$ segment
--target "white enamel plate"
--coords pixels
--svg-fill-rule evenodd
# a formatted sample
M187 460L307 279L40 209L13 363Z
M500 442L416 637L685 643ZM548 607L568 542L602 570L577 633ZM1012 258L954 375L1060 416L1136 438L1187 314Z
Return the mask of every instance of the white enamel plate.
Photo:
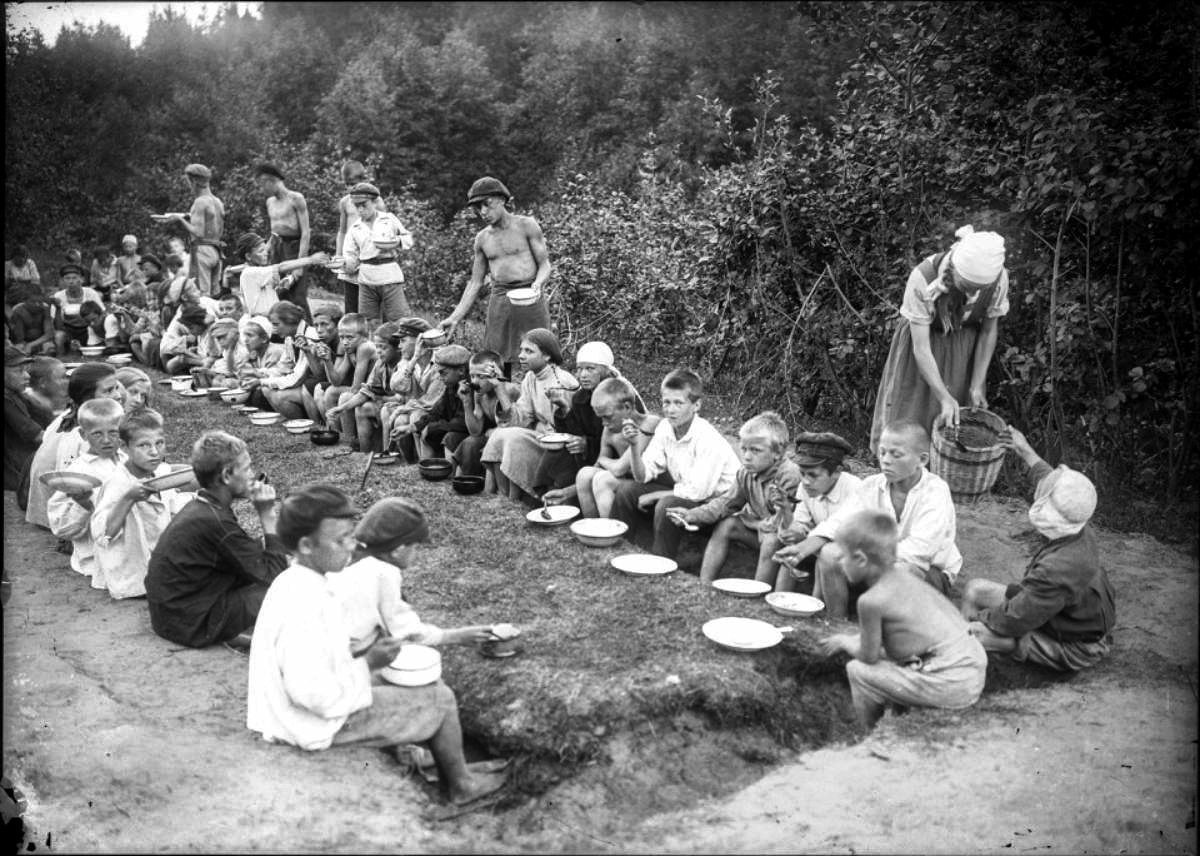
M676 562L668 558L650 554L632 553L614 557L610 560L610 564L619 571L632 576L647 576L664 575L674 572L678 567Z
M758 651L780 644L783 635L780 629L760 620L737 617L723 617L708 621L702 627L703 634L714 642L724 647L739 651Z

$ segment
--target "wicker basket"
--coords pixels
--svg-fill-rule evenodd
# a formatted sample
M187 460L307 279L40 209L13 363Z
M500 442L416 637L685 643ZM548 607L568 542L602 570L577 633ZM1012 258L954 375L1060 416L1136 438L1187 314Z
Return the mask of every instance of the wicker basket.
M941 424L936 424L933 431L929 469L947 482L955 501L972 502L987 494L995 482L1002 467L1007 448L1001 443L1000 437L1006 426L1005 421L996 414L981 408L961 408L958 429Z

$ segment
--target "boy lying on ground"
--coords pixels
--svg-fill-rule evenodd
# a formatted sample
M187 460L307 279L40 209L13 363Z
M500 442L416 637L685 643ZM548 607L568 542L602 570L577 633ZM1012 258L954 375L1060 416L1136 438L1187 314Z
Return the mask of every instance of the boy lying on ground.
M276 578L266 596L251 643L246 725L269 742L282 742L308 750L322 750L336 744L385 748L427 740L452 803L462 807L503 787L505 774L472 774L463 753L461 728L455 695L441 680L422 687L401 687L376 682L377 672L397 656L405 640L428 632L423 628L407 629L405 637L382 635L354 656L341 600L335 596L328 576L343 570L355 545L355 508L343 492L331 486L309 485L284 500L279 522L280 538L295 557L291 565ZM408 508L397 518L377 504L358 526L372 542L374 551L398 553L404 562L423 533L425 522ZM462 628L469 636L483 628Z
M731 541L744 544L758 550L756 580L775 585L779 565L773 554L783 545L778 535L782 519L800 482L799 466L784 457L790 434L782 418L775 411L767 411L748 420L739 430L741 467L736 474L734 485L721 495L695 508L671 507L665 513L676 526L716 526L705 548L700 575L701 583L711 584L724 565Z
M1035 499L1028 513L1029 519L1046 541L1036 553L1019 583L1008 585L979 578L968 582L961 606L963 616L971 622L971 631L988 651L1003 652L1019 662L1031 662L1060 671L1076 671L1097 664L1109 651L1115 618L1115 594L1101 563L1095 534L1089 523L1097 502L1096 490L1088 478L1062 464L1054 470L1033 450L1022 433L1010 426L1011 444L1029 468L1035 486Z
M841 556L839 566L850 584L867 587L858 604L859 634L836 634L821 641L821 649L827 656L842 651L852 658L846 667L854 708L860 724L868 730L879 720L888 704L956 709L968 708L978 700L985 683L987 655L978 641L968 632L967 623L948 599L897 563L897 527L892 517L878 511L864 511L853 514L840 525L836 540Z

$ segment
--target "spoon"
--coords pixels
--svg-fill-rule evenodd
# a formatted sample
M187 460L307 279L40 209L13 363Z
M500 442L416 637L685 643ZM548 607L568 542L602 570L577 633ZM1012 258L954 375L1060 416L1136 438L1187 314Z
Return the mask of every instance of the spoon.
M543 500L543 508L540 515L543 519L548 521L552 520L552 516L548 509L549 503L548 499L544 497Z

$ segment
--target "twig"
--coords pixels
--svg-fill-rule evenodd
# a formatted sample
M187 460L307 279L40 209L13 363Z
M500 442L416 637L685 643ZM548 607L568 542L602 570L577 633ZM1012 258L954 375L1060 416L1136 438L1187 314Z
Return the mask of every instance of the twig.
M865 325L867 324L866 320L861 314L853 305L842 291L836 282L836 280L830 271L830 280L835 290L860 322Z

